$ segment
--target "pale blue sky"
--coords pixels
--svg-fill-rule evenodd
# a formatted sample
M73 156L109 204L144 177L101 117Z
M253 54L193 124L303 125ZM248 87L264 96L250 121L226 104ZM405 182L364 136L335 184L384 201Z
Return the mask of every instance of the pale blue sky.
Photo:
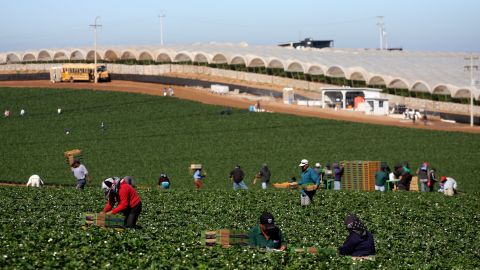
M312 37L316 39L333 39L337 48L379 48L379 37L376 16L385 15L388 45L414 51L445 51L480 52L480 0L296 0L292 1L274 0L240 0L236 1L218 0L188 0L166 1L142 0L63 1L53 0L2 0L0 22L0 51L89 46L93 43L93 34L88 25L93 23L95 17L100 15L99 45L158 45L160 41L160 21L158 16L163 9L166 15L164 22L164 40L166 44L186 44L198 42L238 42L245 41L250 44L265 45L298 40L299 37Z

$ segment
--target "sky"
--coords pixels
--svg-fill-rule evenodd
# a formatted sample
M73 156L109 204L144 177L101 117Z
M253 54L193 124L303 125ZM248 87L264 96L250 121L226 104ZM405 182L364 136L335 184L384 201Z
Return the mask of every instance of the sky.
M179 0L173 1L151 0L95 0L72 1L46 0L6 0L1 2L0 31L0 52L32 50L48 48L64 48L93 46L93 30L89 27L99 15L98 44L102 46L117 45L123 46L146 45L160 45L160 14L165 14L163 21L164 41L165 45L217 42L229 42L233 43L246 42L251 45L274 45L306 38L334 40L334 46L338 48L376 48L380 47L378 21L377 16L384 16L388 47L399 47L411 51L431 51L480 52L480 0L296 0L292 1L276 0Z

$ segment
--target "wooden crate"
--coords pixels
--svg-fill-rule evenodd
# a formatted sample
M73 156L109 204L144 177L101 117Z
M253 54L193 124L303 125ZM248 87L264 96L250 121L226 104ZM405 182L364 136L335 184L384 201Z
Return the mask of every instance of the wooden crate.
M104 227L111 228L123 228L124 226L124 216L119 214L112 215L103 213L84 213L82 219L85 225L90 226Z
M419 190L419 181L417 176L413 176L410 184L410 190L408 191L414 191L418 192Z
M375 191L375 174L379 171L381 170L381 162L377 161L368 161L368 165L367 180L366 185L364 190L369 191Z
M239 231L235 230L221 229L222 230L206 231L202 232L202 244L208 246L212 246L219 245L224 248L228 248L232 246L248 246L248 242L249 240L248 236L248 232Z
M67 164L70 166L71 166L74 160L77 159L82 160L82 150L78 149L74 149L72 150L71 150L64 152L64 155L66 159Z
M195 170L200 169L202 169L202 164L191 164L189 168L190 173L192 174Z
M341 181L343 190L352 190L359 191L357 190L370 191L375 191L375 173L380 170L380 161L343 161L344 169L344 174Z

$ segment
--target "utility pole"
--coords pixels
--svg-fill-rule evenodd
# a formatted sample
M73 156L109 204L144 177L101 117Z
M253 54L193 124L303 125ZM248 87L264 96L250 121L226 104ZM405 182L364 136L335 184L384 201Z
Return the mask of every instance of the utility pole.
M465 57L464 59L470 61L469 65L463 67L466 71L470 71L470 82L471 87L470 92L470 126L473 127L474 125L473 105L473 98L474 100L473 90L476 86L476 82L474 78L473 71L479 69L478 65L474 65L474 60L476 61L480 60L478 56L473 56L473 54L472 53L469 57Z
M94 24L89 26L92 27L94 31L94 83L97 83L98 81L97 62L97 36L96 32L97 28L102 26L97 23L97 20L101 17L97 16L95 19Z
M164 45L163 34L163 19L166 17L165 12L161 11L159 16L158 14L158 16L160 19L160 34L161 41L160 43L162 47Z
M377 16L378 22L377 21L377 26L379 26L380 34L380 50L386 49L386 46L383 45L386 43L385 36L386 33L385 30L384 16Z

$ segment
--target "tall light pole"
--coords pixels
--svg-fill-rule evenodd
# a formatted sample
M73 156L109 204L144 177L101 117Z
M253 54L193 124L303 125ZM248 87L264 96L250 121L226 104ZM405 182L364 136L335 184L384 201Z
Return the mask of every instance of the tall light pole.
M384 18L384 16L377 16L377 18L379 21L377 22L377 26L379 26L380 34L380 50L386 49L384 45L385 41L385 24L383 20Z
M98 79L97 64L97 43L96 38L97 40L97 36L96 32L97 28L102 26L97 23L97 20L101 18L98 15L95 19L94 24L89 26L92 27L94 31L94 83L97 83Z
M475 88L476 84L473 73L474 70L478 70L478 65L473 65L474 60L479 60L479 57L474 57L473 54L468 57L463 58L470 61L469 65L465 66L465 70L470 71L470 80L471 84L470 95L470 126L474 126L473 106L473 98L474 100L473 89Z
M163 47L164 44L163 37L163 19L166 17L165 12L161 11L159 16L158 14L158 16L160 19L160 43Z

